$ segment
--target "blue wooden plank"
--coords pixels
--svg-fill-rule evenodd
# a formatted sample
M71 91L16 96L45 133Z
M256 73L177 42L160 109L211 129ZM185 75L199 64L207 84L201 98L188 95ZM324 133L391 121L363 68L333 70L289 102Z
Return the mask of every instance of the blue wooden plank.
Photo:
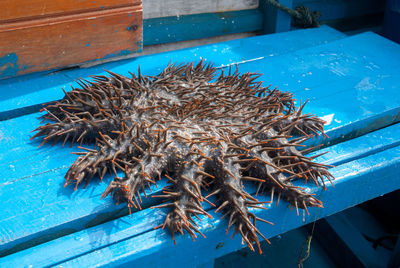
M400 46L375 34L367 32L359 35L350 37L323 45L296 51L279 57L266 58L240 64L239 67L242 72L251 71L258 71L265 74L261 79L268 78L268 82L282 90L287 90L295 93L295 97L299 100L310 100L305 110L321 116L328 122L327 133L332 139L337 141L343 138L351 138L391 124L400 120L400 95L398 94L400 77Z
M261 57L237 63L241 72L252 71L258 71L265 75L259 79L266 81L284 91L294 92L298 100L310 100L305 110L323 117L328 123L327 130L333 142L358 136L399 121L400 117L400 95L398 94L400 77L400 46L378 35L369 32L346 38L326 44L302 49L275 57ZM110 69L117 73L123 73L130 69L134 69L131 63ZM160 70L153 71L156 64L149 59L142 67L152 73ZM323 142L317 139L314 143ZM182 53L183 60L186 54Z
M238 236L232 241L224 234L225 222L218 219L220 215L211 211L213 219L204 218L201 224L201 231L205 233L207 239L200 238L194 243L187 235L178 237L176 246L172 245L171 239L167 232L162 230L151 230L162 222L163 212L147 209L137 213L46 243L6 257L0 260L0 264L8 266L19 264L38 266L54 265L88 267L86 266L122 265L128 262L134 266L144 265L150 267L162 265L166 267L175 267L179 265L188 265L195 266L241 248ZM315 188L311 189L324 201L325 209L310 209L310 216L299 217L283 203L278 207L273 204L268 206L268 211L255 211L258 216L274 222L274 226L259 225L260 230L269 238L320 218L327 216L364 201L400 188L400 182L397 178L400 173L400 147L395 147L370 156L346 163L331 170L336 177L335 187L329 185L327 191L321 191ZM263 201L267 201L269 197L259 197ZM358 143L356 139L347 143Z
M86 223L102 213L110 212L112 204L106 204L102 207L97 199L105 186L101 184L97 187L92 187L90 191L81 191L73 201L69 200L71 189L58 192L63 182L62 175L67 167L72 161L72 157L67 156L68 150L54 149L47 147L41 150L36 149L37 142L28 142L28 131L34 128L38 121L34 120L35 114L6 121L0 124L3 137L0 141L4 169L1 178L5 178L0 189L4 193L13 193L19 206L15 208L11 199L3 202L8 204L2 210L4 220L3 224L9 230L3 234L8 237L11 233L12 237L5 240L3 248L8 249L35 239L45 241L48 233L56 233L66 228L69 224L76 226L77 230L84 227ZM40 225L38 220L35 221L36 225L27 231L13 221L24 222L30 221L33 217L47 222ZM35 192L36 188L48 192L48 198L43 202L41 195ZM358 122L370 118L370 114L358 114ZM68 208L71 201L86 205L82 207ZM340 133L338 126L331 123L328 127ZM341 124L348 128L352 127L351 121L345 121ZM332 102L322 104L333 109L340 109L332 106ZM323 105L319 108L313 100L313 109L325 109ZM56 217L51 216L55 206L58 212ZM386 100L388 105L395 106L392 102L394 98ZM387 43L383 42L382 48L388 49ZM372 100L384 101L375 96ZM379 117L379 113L376 111L375 117ZM342 131L341 135L349 134ZM339 99L347 96L341 95ZM28 213L24 210L30 208ZM20 194L21 189L26 189ZM306 49L305 55L309 53ZM318 77L314 79L323 80ZM392 120L390 113L388 117ZM61 203L58 207L57 201Z
M366 134L362 136L330 147L324 148L309 154L309 156L314 156L325 152L327 154L317 157L316 161L330 165L337 166L341 165L345 163L366 157L377 153L400 145L400 124L397 124ZM330 153L334 151L334 154Z
M99 65L91 68L83 69L67 70L54 74L22 77L0 81L0 120L2 120L20 115L22 113L14 113L19 109L23 110L29 106L38 107L36 105L63 98L63 94L60 87L65 87L66 91L70 89L69 83L79 77L85 77L96 74L104 74L104 69L113 70L114 72L116 67L121 74L129 76L128 71L136 71L139 65L144 73L154 75L158 72L171 61L178 61L178 62L199 60L202 57L214 61L216 65L229 64L251 60L263 57L271 57L281 55L295 50L326 43L345 37L345 35L331 28L326 26L316 29L301 30L272 35L259 36L229 41L180 50L163 53Z
M230 12L210 13L159 18L147 19L143 21L143 41L144 45L151 45L172 42L190 40L222 35L262 30L263 24L263 15L259 10L255 9L256 10L246 10Z
M13 78L2 80L0 80L0 121L19 116L39 110L39 107L41 103L53 100L59 98L59 91L62 87L66 87L71 80L68 76L64 75L61 71L57 73L45 73L31 74ZM36 99L38 101L32 101L32 99ZM32 107L30 109L26 107Z
M61 264L63 267L78 266L104 265L111 266L126 264L133 266L157 267L161 264L166 267L174 267L187 264L193 265L200 264L204 261L225 255L240 248L240 237L235 237L232 242L225 234L225 222L218 219L220 215L212 213L213 219L211 220L204 218L200 230L205 233L208 239L198 238L195 243L187 236L178 238L176 248L171 244L170 237L161 230L155 230L89 253ZM273 221L276 226L259 225L260 231L270 237L293 229L320 218L337 212L365 201L400 188L400 181L398 177L400 173L400 148L396 147L369 157L345 164L332 170L337 179L335 187L329 186L327 190L319 194L326 207L322 209L312 209L309 216L304 218L296 216L296 213L283 206L269 206L269 211L256 211L257 215ZM220 243L224 243L224 247L217 247ZM264 201L268 201L268 198L260 198ZM359 170L353 170L356 165ZM180 253L177 258L176 252Z
M91 225L90 222L96 219L103 222L112 219L121 214L121 210L125 205L116 206L111 199L100 200L100 196L107 184L94 183L89 190L82 190L75 192L70 189L63 189L62 185L64 181L62 177L67 169L62 169L46 173L0 185L0 201L3 193L24 190L23 195L18 195L12 200L3 200L3 210L0 215L12 215L11 218L6 218L0 222L0 230L2 243L0 243L0 254L10 253L31 246L48 241L48 237L53 238L84 229ZM330 147L329 153L316 160L329 164L345 163L349 161L354 161L359 156L364 157L379 152L397 146L400 142L400 125L395 125L367 135ZM150 218L159 222L162 213L147 217L148 210L144 210L131 215L139 222L135 223L130 220L126 223L123 219L118 225L119 232L113 237L104 237L110 232L99 229L87 239L87 244L80 239L73 239L72 244L61 248L75 248L67 254L64 250L62 258L66 258L102 247L109 243L122 240L130 236L145 232L142 226L146 226L150 222L141 223L143 218ZM54 251L54 255L45 255L45 261L55 262L61 257L59 251ZM93 244L92 237L100 236L98 243ZM29 232L24 224L27 220L31 223ZM56 164L61 161L59 157L48 163ZM39 165L44 169L49 168L45 161L43 165ZM146 202L154 202L154 199L148 198ZM86 232L82 231L81 236L85 236ZM374 137L383 137L378 140ZM162 183L158 189L162 189ZM158 194L157 190L152 194ZM146 204L142 207L146 207L150 204ZM117 220L111 224L116 224Z
M268 33L285 32L291 30L291 16L285 12L271 5L267 1L259 1L259 8L264 15L264 23L263 32ZM293 8L293 0L279 0L278 2L285 6L289 8Z

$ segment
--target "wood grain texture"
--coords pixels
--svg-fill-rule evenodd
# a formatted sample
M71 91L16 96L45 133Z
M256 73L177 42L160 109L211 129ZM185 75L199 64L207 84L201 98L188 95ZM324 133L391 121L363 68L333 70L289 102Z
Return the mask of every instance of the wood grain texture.
M254 9L258 7L258 0L205 0L201 1L195 0L170 0L166 1L154 0L143 0L144 19L165 17L174 16L180 16L184 15L206 13L224 12L248 9Z
M140 50L142 45L142 11L140 6L132 6L128 7L117 8L101 11L96 11L34 20L0 24L0 78L9 77L30 72L53 69L102 58L129 53Z
M111 8L136 5L140 5L140 0L120 0L116 1L112 0L67 0L69 1L61 0L17 0L2 0L0 3L0 23L6 21L14 21L24 19L28 19L52 16L69 14L74 13L80 13L89 11L102 10Z

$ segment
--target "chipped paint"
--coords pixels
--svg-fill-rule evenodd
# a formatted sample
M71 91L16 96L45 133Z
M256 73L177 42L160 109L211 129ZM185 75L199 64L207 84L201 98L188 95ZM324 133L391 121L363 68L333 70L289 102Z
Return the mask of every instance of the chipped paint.
M17 75L19 72L28 68L28 65L26 65L18 63L18 55L15 53L9 53L5 55L0 57L0 78L7 77L11 77Z
M111 53L107 54L102 58L105 59L106 59L119 56L124 56L132 53L135 51L126 50L122 50L116 53Z

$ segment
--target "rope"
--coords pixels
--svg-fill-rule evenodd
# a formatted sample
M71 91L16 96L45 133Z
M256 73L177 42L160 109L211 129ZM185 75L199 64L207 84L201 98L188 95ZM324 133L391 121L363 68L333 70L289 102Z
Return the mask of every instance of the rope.
M304 242L301 250L300 257L298 264L298 268L304 268L303 263L309 258L310 254L311 241L313 237L316 221L314 221L313 224L311 233L307 238L305 242ZM306 247L306 253L304 257L304 251Z
M281 4L275 0L265 0L267 3L277 8L278 8L287 13L293 18L293 25L299 27L306 28L310 28L319 27L319 23L317 20L321 17L321 13L318 11L313 11L311 10L307 7L302 5L295 8L296 9L291 9Z

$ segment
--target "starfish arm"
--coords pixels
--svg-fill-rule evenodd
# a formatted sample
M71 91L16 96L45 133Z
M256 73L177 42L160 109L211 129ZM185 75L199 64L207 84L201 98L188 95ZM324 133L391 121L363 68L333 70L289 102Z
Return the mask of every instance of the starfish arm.
M217 197L219 204L216 212L222 211L225 214L222 216L228 218L228 226L226 232L228 232L231 226L235 226L235 230L233 236L239 233L250 249L254 251L253 242L257 245L259 253L262 254L258 235L259 235L266 239L258 230L255 225L258 218L248 209L253 208L264 208L259 206L261 203L245 191L241 179L240 168L240 164L234 164L235 156L225 160L221 154L220 156L214 155L211 160L207 161L206 166L206 171L214 176L213 191L217 192Z

